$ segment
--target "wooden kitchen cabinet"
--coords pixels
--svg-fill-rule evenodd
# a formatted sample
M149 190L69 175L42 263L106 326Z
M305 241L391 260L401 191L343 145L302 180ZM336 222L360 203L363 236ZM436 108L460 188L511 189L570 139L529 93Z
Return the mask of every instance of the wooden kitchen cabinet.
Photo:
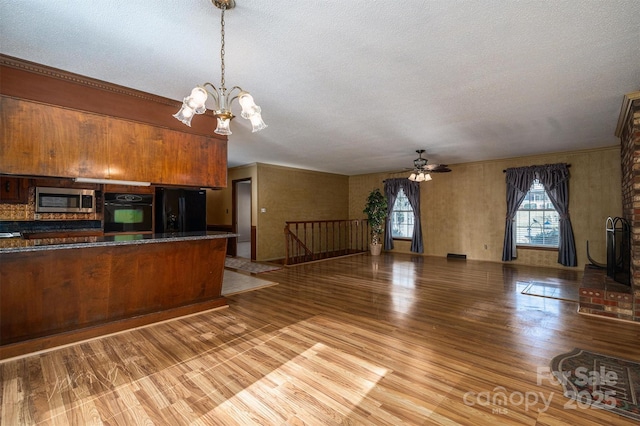
M0 102L0 120L3 124L2 138L0 142L0 173L34 176L108 178L107 124L103 117L63 108L15 99L3 96Z
M176 183L189 186L206 186L197 181L205 181L209 183L208 187L227 187L227 142L221 143L218 139L187 134L168 129L162 129L162 136L165 143L165 157L164 166L165 174L173 176Z
M110 179L141 181L174 185L220 187L226 187L227 159L226 143L213 138L205 137L118 119L111 119L110 123L109 140L109 163Z
M137 186L123 185L105 184L103 188L103 193L115 193L138 194L155 194L155 186Z
M28 179L4 176L0 176L0 203L27 204L28 202Z
M164 144L160 128L144 124L112 118L109 122L109 173L110 179L150 182L163 182L167 176L163 169L164 153Z
M226 252L227 236L203 236L199 238L189 237L182 239L174 237L141 243L135 240L116 244L86 243L85 247L65 248L65 244L31 251L5 250L0 255L0 360L81 340L227 305L227 301L221 294Z
M192 134L123 119L2 96L0 102L0 120L3 124L3 131L0 136L0 173L22 175L72 178L79 177L150 182L156 184L210 187L227 187L227 142L216 138Z

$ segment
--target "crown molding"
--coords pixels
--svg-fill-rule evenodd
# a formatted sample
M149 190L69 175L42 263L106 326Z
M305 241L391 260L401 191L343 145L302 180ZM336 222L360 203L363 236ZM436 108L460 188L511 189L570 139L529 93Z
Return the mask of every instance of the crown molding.
M183 125L172 116L181 106L183 102L66 71L6 55L0 54L0 93L4 96L56 106L121 118L167 128L181 132L195 134L223 140L228 138L212 133L216 126L216 118L211 114L206 114L190 127Z
M181 102L167 98L155 95L96 79L84 76L66 71L2 54L0 54L0 66L8 67L42 75L48 77L73 83L73 84L85 86L141 99L172 106L180 106Z
M627 122L634 101L640 100L640 91L636 91L624 95L621 109L615 132L615 137L620 137L624 127Z

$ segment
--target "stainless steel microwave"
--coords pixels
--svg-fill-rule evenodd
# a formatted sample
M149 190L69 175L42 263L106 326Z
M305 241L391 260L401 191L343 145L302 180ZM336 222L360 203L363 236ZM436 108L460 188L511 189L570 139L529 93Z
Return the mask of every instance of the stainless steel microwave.
M38 213L57 213L61 212L70 213L94 213L96 209L95 190L81 189L42 187L36 187L36 207L35 211Z

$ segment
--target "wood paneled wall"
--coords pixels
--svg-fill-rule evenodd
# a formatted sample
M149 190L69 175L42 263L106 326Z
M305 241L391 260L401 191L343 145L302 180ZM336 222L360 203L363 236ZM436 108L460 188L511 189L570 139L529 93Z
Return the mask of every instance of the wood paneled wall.
M210 239L111 246L97 246L72 249L55 249L36 251L0 253L0 358L62 344L127 328L127 321L135 320L133 327L182 314L227 305L221 294L227 238ZM10 347L31 340L27 346Z
M216 120L212 115L206 114L197 118L189 128L171 116L180 109L181 102L114 84L16 58L0 54L0 93L12 97L31 100L48 104L115 117L123 118L135 121L172 129L185 133L190 133L207 136L226 141L226 136L210 135L216 127Z
M0 151L0 173L31 176L74 177L144 181L161 184L212 187L227 187L227 143L225 137L206 135L216 127L213 115L206 115L191 127L185 126L171 116L179 109L179 102L0 55L0 91L2 95L2 127Z

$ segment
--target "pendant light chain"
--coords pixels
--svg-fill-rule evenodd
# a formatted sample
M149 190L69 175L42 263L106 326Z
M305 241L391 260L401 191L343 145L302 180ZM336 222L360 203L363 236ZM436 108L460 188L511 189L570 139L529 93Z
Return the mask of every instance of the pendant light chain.
M227 4L223 3L221 9L222 10L221 17L221 49L220 53L221 57L221 88L224 92L225 88L225 64L224 60L225 52L225 23L224 16Z

